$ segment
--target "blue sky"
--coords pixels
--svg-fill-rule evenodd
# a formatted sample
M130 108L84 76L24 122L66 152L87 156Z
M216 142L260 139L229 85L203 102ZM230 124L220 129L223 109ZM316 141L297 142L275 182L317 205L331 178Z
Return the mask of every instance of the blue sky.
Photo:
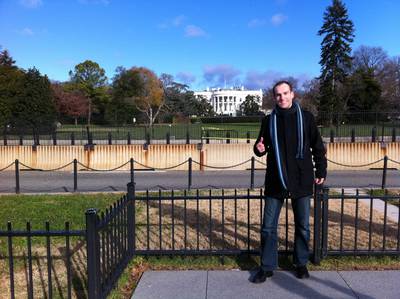
M95 61L105 69L108 77L113 78L117 66L145 66L159 74L166 73L173 75L177 81L188 84L194 90L217 86L244 85L248 88L266 88L276 79L283 76L293 76L305 80L319 75L320 39L317 33L322 24L323 13L331 1L325 0L210 0L134 1L110 0L0 0L0 45L9 51L20 67L27 68L34 66L53 80L68 81L68 72L77 64L87 59ZM400 55L400 1L374 0L346 0L345 2L350 18L355 24L355 40L352 45L353 49L361 45L380 46L391 56Z

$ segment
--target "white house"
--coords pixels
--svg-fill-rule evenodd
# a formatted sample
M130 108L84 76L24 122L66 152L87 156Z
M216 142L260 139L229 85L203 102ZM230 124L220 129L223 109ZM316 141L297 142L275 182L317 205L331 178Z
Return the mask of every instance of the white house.
M203 97L208 100L217 114L222 114L227 115L236 116L237 111L240 110L240 106L245 100L248 95L255 96L256 99L261 108L262 102L262 90L247 90L243 87L233 87L228 89L216 88L208 88L204 91L198 91L193 93L197 97Z

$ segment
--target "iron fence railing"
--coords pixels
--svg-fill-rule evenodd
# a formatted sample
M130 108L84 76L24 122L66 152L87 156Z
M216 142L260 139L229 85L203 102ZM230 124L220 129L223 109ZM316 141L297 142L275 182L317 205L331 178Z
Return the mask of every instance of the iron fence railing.
M56 129L16 128L8 127L3 130L0 145L61 145L112 144L154 144L211 143L224 143L251 142L258 137L261 115L252 117L227 117L203 118L208 123L174 124L156 124L149 128L143 125L105 126L65 125ZM400 130L400 112L365 112L331 113L319 112L315 119L325 142L399 142Z
M8 271L1 270L7 276L1 290L8 290L11 299L26 293L28 298L41 297L62 297L71 298L78 290L82 296L90 298L105 298L110 292L130 259L136 255L218 255L259 254L264 201L264 194L262 189L254 191L248 190L186 191L164 191L139 193L135 192L134 184L128 183L128 193L100 214L94 209L87 209L86 214L86 226L84 230L70 230L68 222L63 230L50 230L50 224L46 223L45 230L31 230L31 224L27 223L26 230L14 230L10 222L5 230L0 230L0 263L5 264ZM329 188L316 187L311 206L310 221L311 226L310 257L314 263L319 263L325 256L333 255L400 255L400 213L396 205L400 206L400 195L392 195L386 192L382 195L362 194L358 190L351 194L329 192ZM289 210L290 200L286 198L279 222L278 246L280 254L290 254L293 250L294 219ZM76 264L76 246L71 244L71 238L80 238L87 248L80 263ZM65 265L65 275L59 275L60 270L55 266L54 245L63 252L61 259ZM44 256L44 263L40 266L32 265L37 253L33 254L33 249ZM16 290L16 277L21 277L21 272L26 274L26 283L17 282L19 287L27 291ZM45 238L41 248L36 247L38 238ZM76 273L85 277L77 284ZM17 245L17 238L22 238L27 242ZM62 242L53 242L54 238L61 238ZM36 246L32 245L34 237Z

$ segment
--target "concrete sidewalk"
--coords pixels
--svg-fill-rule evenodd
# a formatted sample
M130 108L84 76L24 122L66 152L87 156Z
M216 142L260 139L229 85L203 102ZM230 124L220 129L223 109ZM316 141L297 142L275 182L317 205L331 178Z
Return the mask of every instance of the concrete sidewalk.
M220 299L229 298L305 298L322 299L334 298L393 299L400 299L400 271L311 271L310 279L299 280L289 271L275 271L274 276L261 284L252 284L249 279L254 272L234 270L225 271L147 271L142 276L132 298L137 299L147 299L158 298L169 299L216 298Z

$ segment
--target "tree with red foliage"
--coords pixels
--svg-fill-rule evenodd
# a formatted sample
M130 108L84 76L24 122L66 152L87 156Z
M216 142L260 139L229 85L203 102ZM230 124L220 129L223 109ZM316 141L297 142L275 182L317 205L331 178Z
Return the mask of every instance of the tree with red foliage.
M77 121L79 117L86 116L88 112L89 101L83 94L83 93L77 90L66 91L61 84L52 84L53 93L56 106L58 113L73 117L75 121L75 125L77 125Z

